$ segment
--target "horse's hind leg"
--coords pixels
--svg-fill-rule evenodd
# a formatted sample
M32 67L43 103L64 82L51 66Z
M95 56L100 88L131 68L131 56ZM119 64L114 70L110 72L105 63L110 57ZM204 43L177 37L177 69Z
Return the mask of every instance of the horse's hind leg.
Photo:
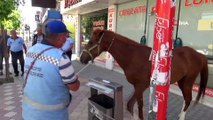
M140 120L143 120L143 94L144 90L142 89L140 85L136 87L135 90L135 94L137 99L138 107L138 116Z
M134 92L132 96L128 102L127 105L127 109L131 114L133 117L133 111L134 105L136 102L136 92Z
M188 84L186 80L187 79L183 79L179 81L178 80L178 85L182 92L185 102L183 102L183 106L181 110L181 112L179 116L179 120L185 120L185 117L186 111L188 108L192 99L192 87L193 83L192 85L188 80Z

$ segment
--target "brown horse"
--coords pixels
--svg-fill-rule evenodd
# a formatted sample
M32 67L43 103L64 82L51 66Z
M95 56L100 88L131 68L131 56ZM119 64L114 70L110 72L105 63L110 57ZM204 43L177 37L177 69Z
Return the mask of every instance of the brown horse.
M103 51L108 51L114 58L123 70L128 81L130 83L133 85L135 90L130 100L128 101L127 106L128 111L133 115L133 108L136 101L137 100L139 112L139 118L143 120L143 92L148 88L150 84L151 64L149 60L150 55L152 48L144 45L139 44L125 37L110 31L104 30L95 30L92 35L91 39L85 47L80 58L81 63L87 64L89 60L93 60ZM196 100L196 104L201 97L204 97L207 83L208 79L208 69L207 60L205 56L188 47L181 47L173 50L172 65L171 79L171 83L177 82L179 87L181 90L185 101L180 118L181 120L184 119L186 110L189 106L192 99L192 88L196 78L200 72L201 79L200 84L200 88Z

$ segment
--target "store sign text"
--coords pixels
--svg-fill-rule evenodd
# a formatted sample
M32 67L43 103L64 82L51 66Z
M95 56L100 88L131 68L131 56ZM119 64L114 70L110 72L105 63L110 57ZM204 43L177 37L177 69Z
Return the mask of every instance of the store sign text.
M146 6L136 6L138 7L124 9L120 11L119 12L119 16L128 16L141 13L145 13L146 11Z
M114 19L115 9L114 7L110 7L108 11L108 30L113 31L114 24L113 23Z
M198 6L204 4L211 4L209 3L213 4L213 0L185 0L185 5L186 7L191 6Z
M179 21L179 25L185 26L189 26L189 22L187 21Z
M64 8L69 8L69 7L82 1L83 0L65 0L65 3Z
M102 29L104 29L105 21L103 20L99 21L94 21L93 24L93 30L98 29L104 30Z

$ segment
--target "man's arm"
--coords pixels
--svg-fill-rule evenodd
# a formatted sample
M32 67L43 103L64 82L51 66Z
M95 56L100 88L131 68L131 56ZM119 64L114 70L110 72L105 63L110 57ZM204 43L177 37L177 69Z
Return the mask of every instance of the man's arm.
M74 42L74 41L70 36L69 40L70 38L70 43L69 50L72 51Z
M24 42L24 39L22 38L21 37L22 45L25 51L24 50L25 54L27 52L27 48Z
M10 48L10 38L8 38L7 41L7 50L8 48L7 52L8 50L8 54L9 56Z
M71 52L73 48L73 43L71 43L69 49Z
M25 51L25 54L27 52L27 48L25 44L23 42L23 47Z
M59 67L59 71L62 78L62 80L67 87L71 90L73 91L77 91L79 89L80 83L78 79L78 76L75 74L74 69L71 62L67 56L65 55L63 55L60 61Z

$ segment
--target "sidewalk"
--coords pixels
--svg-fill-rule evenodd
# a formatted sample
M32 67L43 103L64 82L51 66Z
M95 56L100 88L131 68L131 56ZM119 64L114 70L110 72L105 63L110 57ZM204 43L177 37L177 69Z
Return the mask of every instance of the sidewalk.
M86 99L90 96L89 88L85 86L85 82L88 82L89 79L97 77L100 77L107 80L111 80L118 83L123 85L123 89L124 113L124 120L133 120L129 114L126 110L126 103L133 90L133 87L127 81L124 75L120 73L105 69L105 68L98 67L94 65L90 65L80 73L80 77L82 78L83 84L81 84L81 88L79 92L76 92L73 96L78 94L78 96L83 96L83 95L87 98L82 99L81 102L78 107L74 108L70 107L74 112L69 116L75 120L87 120L87 106L88 100ZM192 101L190 108L189 106L188 112L186 115L186 120L213 120L211 116L213 112L213 104L211 108L202 104L198 104L197 106L193 107L193 103ZM182 107L183 99L183 97L172 93L169 93L167 120L177 120L178 118L178 114L179 114ZM149 101L149 89L147 89L144 94L144 116L146 120L147 118L148 109ZM77 61L74 61L73 64L77 72L78 71L82 68L84 66ZM137 114L137 106L135 105L134 109L134 113ZM75 104L76 103L71 103L71 105ZM85 111L80 111L83 109ZM80 106L81 107L83 108L81 110Z
M126 103L133 90L133 88L127 81L124 75L120 73L113 71L91 64L85 69L79 73L80 80L81 84L80 88L77 92L73 92L72 94L73 98L71 105L69 106L70 120L87 120L88 118L88 99L90 96L90 88L85 85L89 80L93 78L98 77L102 78L106 80L110 80L118 83L122 85L123 85L123 100L124 104L123 108L124 112L124 120L134 120L126 110ZM22 77L14 77L14 83L10 83L1 85L0 88L0 120L21 120L21 91L22 87L23 79ZM199 104L195 107L193 107L192 108L193 102L188 110L190 111L186 114L186 120L213 120L212 115L213 111L213 107L209 107L201 104ZM167 120L176 120L178 119L178 115L181 109L182 105L183 98L170 92L169 96L168 111ZM146 90L144 94L144 113L145 119L147 118L148 108L149 90ZM73 61L73 65L77 73L80 70L85 66L81 64L80 65L79 61ZM137 114L137 108L136 104L134 108L135 114Z

